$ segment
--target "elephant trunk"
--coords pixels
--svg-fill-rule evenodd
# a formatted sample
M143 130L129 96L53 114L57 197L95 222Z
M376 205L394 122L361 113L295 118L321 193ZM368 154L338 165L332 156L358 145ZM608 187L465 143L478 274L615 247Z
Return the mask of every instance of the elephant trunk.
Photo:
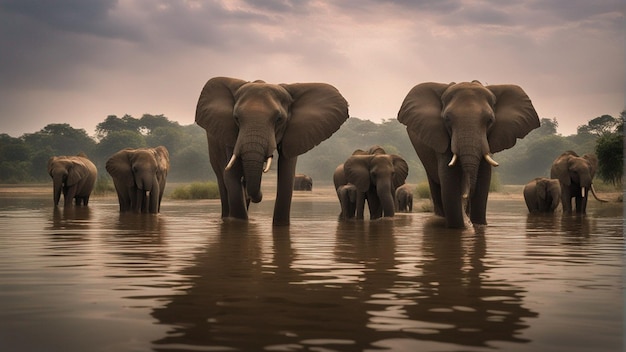
M380 201L380 205L382 208L383 213L383 217L393 217L395 214L395 206L394 197L392 193L392 189L391 184L387 183L381 184L379 183L377 186L377 194Z
M63 187L63 177L61 176L54 176L53 179L53 192L54 206L58 206Z
M451 149L453 153L453 160L448 164L452 167L458 158L464 173L469 180L469 189L470 195L474 193L477 181L479 167L483 159L484 159L492 165L497 167L497 163L489 156L489 146L484 132L479 132L469 130L453 133L452 140ZM483 137L478 140L476 138L477 133Z
M149 213L158 213L159 211L159 202L161 194L160 195L160 190L159 183L156 176L157 175L153 176L152 186L151 190L147 192L148 205L148 209Z
M260 132L262 129L258 127L240 135L237 142L234 153L236 157L241 159L243 170L245 185L248 196L252 202L257 203L262 200L261 183L263 173L268 171L271 164L271 156L276 148L276 144L274 139L273 129L269 138ZM264 169L264 164L267 160L267 165Z

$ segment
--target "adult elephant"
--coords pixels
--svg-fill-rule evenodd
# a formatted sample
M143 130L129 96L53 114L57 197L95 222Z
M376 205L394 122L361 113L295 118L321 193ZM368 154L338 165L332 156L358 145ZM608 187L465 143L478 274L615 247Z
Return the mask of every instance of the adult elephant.
M162 146L154 148L142 148L136 149L128 148L120 150L108 159L106 163L106 170L112 177L118 197L120 212L159 213L163 194L170 165L168 150Z
M413 204L413 187L410 185L405 183L396 189L395 194L395 199L396 211L401 212L412 212Z
M528 96L518 85L492 85L484 86L478 81L457 83L423 83L415 86L407 95L402 104L398 114L398 120L407 126L407 132L417 154L425 168L430 188L435 214L445 217L447 227L464 227L463 208L463 195L468 192L468 211L471 222L475 225L487 224L485 215L492 167L499 165L489 155L514 146L517 138L522 138L535 128L541 126L537 114Z
M306 152L332 135L348 117L348 104L335 87L321 83L269 84L262 81L250 82L233 78L217 77L209 80L204 87L198 101L195 122L206 130L211 165L217 177L222 209L222 218L248 219L248 199L255 203L262 201L261 183L262 173L269 171L273 153L278 151L278 166L277 187L273 218L273 225L288 225L289 221L297 156Z
M566 151L554 160L551 168L550 177L559 181L561 192L560 198L562 207L564 213L572 213L572 198L575 198L575 211L579 214L586 214L588 195L589 189L598 201L606 202L606 200L598 198L593 187L592 181L598 168L598 160L596 156L592 154L586 154L581 157L572 151Z
M526 184L523 191L525 202L530 213L553 213L560 203L561 195L561 189L559 181L555 179L550 179L543 177L538 177Z
M294 184L294 190L303 191L312 191L312 187L313 183L312 179L310 176L303 174L297 174L295 175Z
M97 168L88 158L85 154L81 153L75 156L54 156L50 158L47 165L48 173L51 177L53 181L53 197L54 205L58 206L61 194L63 194L65 207L71 206L74 199L76 206L82 205L87 206L97 178Z
M357 197L357 219L363 219L364 203L364 199L366 199L370 213L370 219L376 219L382 217L391 217L395 215L395 206L394 197L396 188L405 183L406 178L408 174L408 165L402 157L392 154L374 153L376 154L354 154L347 159L343 165L346 181L355 186L359 194L364 195L364 197Z

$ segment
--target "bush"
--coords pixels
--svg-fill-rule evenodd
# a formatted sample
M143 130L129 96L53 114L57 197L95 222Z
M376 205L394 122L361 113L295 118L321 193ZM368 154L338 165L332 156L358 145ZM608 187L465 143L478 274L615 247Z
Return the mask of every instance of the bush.
M174 189L170 195L171 198L176 199L219 199L219 191L217 183L213 182L195 182L188 185L181 186Z
M98 177L93 192L94 195L105 195L109 193L115 193L116 191L112 181L109 177Z
M430 198L430 190L429 183L426 181L417 184L415 191L416 194L421 198Z

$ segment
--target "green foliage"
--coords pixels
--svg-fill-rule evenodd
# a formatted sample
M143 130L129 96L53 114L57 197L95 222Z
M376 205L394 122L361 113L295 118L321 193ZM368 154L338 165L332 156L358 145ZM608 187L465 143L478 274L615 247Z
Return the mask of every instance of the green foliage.
M170 197L174 199L219 199L219 191L218 186L216 182L195 182L188 185L180 186L176 188L171 192Z
M598 158L598 176L605 181L617 185L622 183L623 171L624 147L624 137L623 133L610 133L602 136L598 140L595 153Z
M93 193L95 195L104 195L111 194L111 193L115 194L116 191L113 183L111 178L107 176L103 175L99 175L94 188Z
M127 114L120 118L111 114L96 127L96 138L89 137L84 130L73 128L67 124L49 124L38 132L16 138L0 133L0 182L43 182L49 179L46 168L47 160L54 155L75 155L83 151L97 165L100 175L108 176L104 168L107 159L116 152L124 148L154 147L162 144L169 150L171 166L167 181L180 182L204 181L217 179L210 166L205 130L194 124L182 126L162 115L144 114L139 120ZM367 149L373 145L381 145L387 152L402 156L409 164L409 175L406 182L417 184L426 180L425 171L408 137L405 126L393 119L378 123L351 117L330 138L298 158L297 172L310 175L316 184L325 185L332 184L332 176L336 166L344 162L357 149ZM501 184L524 184L537 176L548 176L552 161L565 150L574 150L580 154L596 152L597 135L588 130L601 131L604 124L610 124L610 119L603 118L590 124L594 129L584 129L582 133L566 137L556 134L557 119L541 119L541 126L522 139L512 148L497 154L494 158L501 164L496 170ZM614 162L604 162L599 154L600 165L611 166Z
M415 190L415 194L417 194L419 198L430 198L430 189L429 184L426 180L422 182L418 183Z

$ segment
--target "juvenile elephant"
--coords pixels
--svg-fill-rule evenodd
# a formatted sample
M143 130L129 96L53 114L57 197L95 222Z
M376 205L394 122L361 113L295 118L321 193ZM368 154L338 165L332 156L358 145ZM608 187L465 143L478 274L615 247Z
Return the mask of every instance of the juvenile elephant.
M170 164L168 150L162 146L154 148L143 148L135 149L127 148L119 151L109 158L106 163L106 170L112 177L118 197L120 212L126 212L131 211L143 213L155 213L159 212Z
M204 87L198 101L195 122L206 130L211 165L217 177L222 208L222 218L248 219L248 199L256 203L262 201L261 184L262 173L269 171L274 150L278 152L278 166L277 187L273 218L273 225L285 225L289 223L297 156L313 148L336 132L348 117L348 104L341 94L331 85L320 83L271 84L260 81L249 82L235 78L217 77L209 80Z
M598 201L605 202L605 200L598 198L593 187L592 181L598 168L598 161L596 156L592 154L586 154L581 157L572 151L566 151L554 160L551 168L550 177L559 181L561 192L560 198L562 207L564 213L572 213L572 198L575 198L575 209L577 214L585 214L586 211L589 189Z
M525 185L523 192L525 202L530 213L553 213L560 203L561 193L561 188L558 180L541 177L534 179Z
M303 191L312 191L312 187L313 183L312 179L310 176L303 174L297 174L295 175L294 184L294 190Z
M54 205L58 206L61 194L63 194L65 207L72 205L73 198L77 206L83 205L87 206L97 178L97 167L89 160L85 154L81 153L75 156L54 156L50 158L47 165L48 173L53 180L53 195Z
M357 206L357 195L358 191L355 185L348 183L339 186L336 190L339 200L341 208L341 212L339 216L339 220L346 220L355 218L356 214Z
M407 126L407 132L417 154L425 168L430 188L435 214L445 217L447 227L464 227L463 208L463 195L468 193L468 211L471 222L476 225L486 224L486 209L492 166L499 165L489 155L514 146L517 138L523 138L532 130L540 126L539 118L529 98L520 87L513 85L493 85L483 86L479 81L446 84L440 83L423 83L415 86L407 95L402 104L398 114L398 120Z
M395 205L394 198L396 188L405 183L406 178L408 174L408 165L404 159L398 155L390 154L377 153L375 154L354 154L346 160L343 165L346 181L356 187L357 191L357 219L363 219L364 205L364 200L367 200L368 206L370 213L370 219L376 219L382 217L391 217L395 215Z
M395 193L395 197L396 211L401 212L412 212L413 204L413 187L406 183L396 189Z

